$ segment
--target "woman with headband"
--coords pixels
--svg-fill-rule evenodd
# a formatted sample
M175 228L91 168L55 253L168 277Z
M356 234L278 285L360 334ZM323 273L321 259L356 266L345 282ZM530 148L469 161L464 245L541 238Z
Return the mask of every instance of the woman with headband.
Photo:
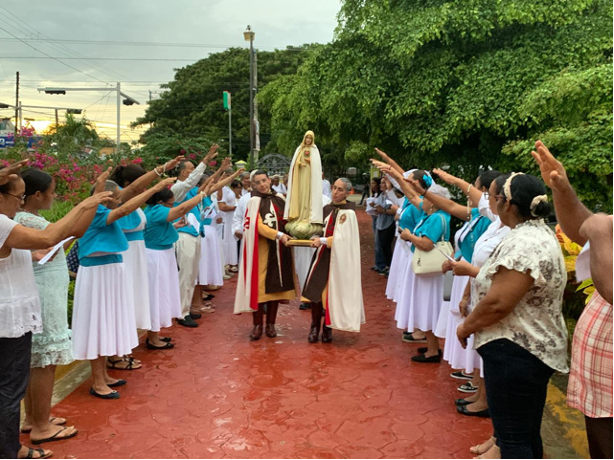
M536 177L514 172L506 181L500 194L495 196L497 210L502 223L511 228L509 235L504 238L480 270L474 282L472 293L473 310L457 330L457 337L465 347L468 337L475 332L474 345L484 362L484 373L490 413L502 458L543 458L543 451L540 430L549 379L555 371L567 372L567 329L562 313L562 300L567 278L565 263L556 237L543 220L552 212L544 185Z

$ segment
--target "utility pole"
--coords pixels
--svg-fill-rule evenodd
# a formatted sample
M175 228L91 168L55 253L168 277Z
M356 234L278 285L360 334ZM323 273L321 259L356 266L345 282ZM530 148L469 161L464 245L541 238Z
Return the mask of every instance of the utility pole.
M228 126L229 132L229 154L232 159L232 112L231 93L228 91L224 91L223 96L224 108L228 111L229 127Z
M250 68L250 90L249 94L250 100L250 169L254 169L254 143L255 139L254 132L254 83L254 55L253 42L256 34L251 30L251 26L249 24L244 34L244 39L250 42L250 54L249 58Z
M59 119L58 114L58 110L56 107L55 112L55 121L56 129L59 125Z
M257 71L257 50L253 54L254 66L253 64L254 72L254 80L253 84L254 94L253 102L254 108L253 118L254 132L254 159L257 164L259 160L260 142L259 122L258 113L258 104L255 98L257 95L258 76Z
M117 136L116 154L119 153L120 143L120 118L121 96L121 86L120 82L117 82L117 121L116 138Z
M14 136L15 140L17 137L17 128L19 113L19 83L20 75L18 70L16 73L16 93L15 114Z

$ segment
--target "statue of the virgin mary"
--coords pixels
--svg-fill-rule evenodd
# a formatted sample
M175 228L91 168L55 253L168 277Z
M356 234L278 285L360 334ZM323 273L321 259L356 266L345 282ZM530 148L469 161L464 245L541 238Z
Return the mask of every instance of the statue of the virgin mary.
M284 219L288 222L285 227L289 234L298 239L308 239L321 232L323 221L322 188L322 170L320 154L315 142L315 137L313 131L306 131L302 142L296 150L291 163L288 181L288 190L284 215Z

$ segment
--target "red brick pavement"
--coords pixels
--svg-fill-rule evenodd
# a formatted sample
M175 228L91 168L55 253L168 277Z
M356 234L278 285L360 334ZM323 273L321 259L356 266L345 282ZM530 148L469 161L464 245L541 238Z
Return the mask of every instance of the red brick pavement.
M176 349L168 351L148 351L142 346L135 350L135 356L143 361L143 369L134 371L114 371L114 376L128 379L128 384L120 389L121 399L113 401L95 399L87 393L91 382L87 381L54 408L53 415L65 417L81 431L75 439L43 445L53 450L59 458L468 458L470 446L489 437L491 430L490 420L464 417L456 413L452 399L463 396L456 391L459 381L449 378L449 366L411 363L410 358L416 345L404 344L394 322L394 305L384 297L386 279L369 270L373 260L373 243L370 218L359 210L362 239L362 288L364 292L367 322L360 334L334 332L333 344L308 344L306 340L311 312L298 311L298 301L280 307L278 318L279 337L251 343L248 339L252 319L247 315L232 315L235 279L215 294L216 314L203 316L198 329L185 329L177 326L168 331L174 338Z

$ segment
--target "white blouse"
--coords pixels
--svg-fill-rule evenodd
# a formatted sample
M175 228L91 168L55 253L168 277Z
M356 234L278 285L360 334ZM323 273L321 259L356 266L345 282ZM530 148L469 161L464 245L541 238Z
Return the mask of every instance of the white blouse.
M36 334L42 332L42 324L40 300L33 270L31 251L25 250L12 249L10 255L5 258L0 258L0 338L18 338L30 332ZM0 215L0 248L4 245L13 228L18 224L5 215Z
M484 264L475 280L472 292L472 304L476 305L483 299L491 287L493 277L502 267L530 275L534 280L533 286L506 317L486 328L476 332L474 345L476 349L485 344L498 339L507 339L524 348L550 367L561 372L568 372L567 351L567 330L562 313L563 295L567 279L566 267L560 247L555 235L541 219L528 221L516 226L501 242Z

